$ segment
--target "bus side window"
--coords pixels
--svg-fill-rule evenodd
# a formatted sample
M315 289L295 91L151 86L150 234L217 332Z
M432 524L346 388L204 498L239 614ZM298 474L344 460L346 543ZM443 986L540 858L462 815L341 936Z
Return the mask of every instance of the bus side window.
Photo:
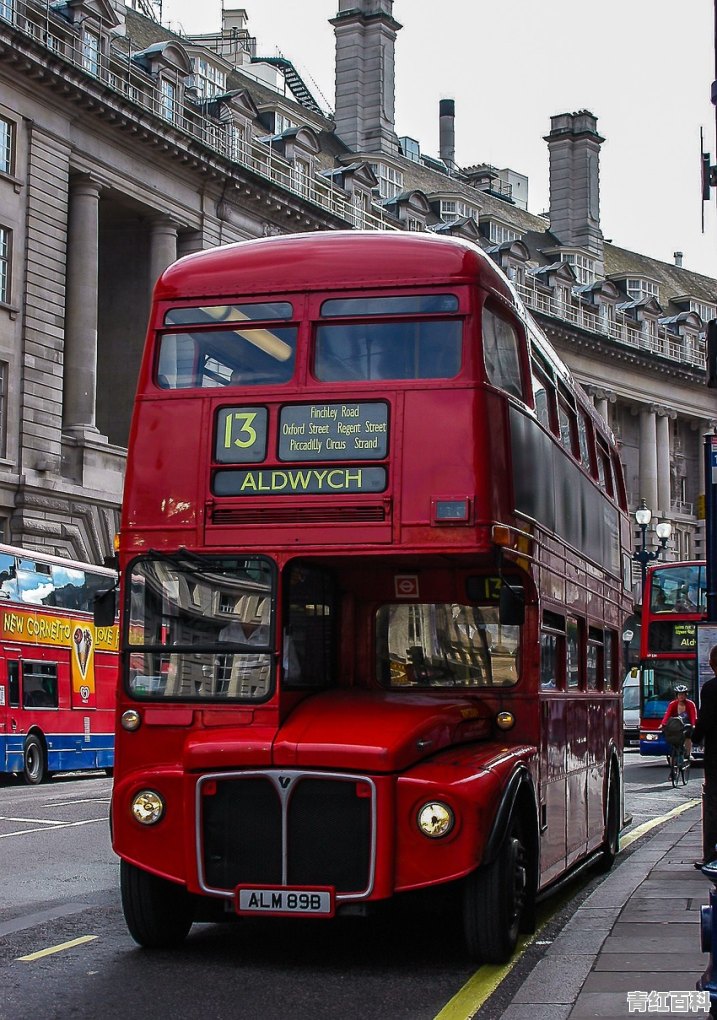
M549 431L556 432L556 399L555 388L552 382L538 366L533 363L532 370L533 391L536 415L541 424Z
M9 706L17 708L20 706L19 679L19 662L15 660L7 662L8 681L9 691Z
M557 614L545 610L543 617L543 629L541 633L540 672L541 689L546 690L564 690L566 656L565 633L565 623L563 618Z
M57 663L31 662L23 662L23 707L58 708Z
M484 360L487 376L490 383L515 396L522 398L523 394L520 366L519 339L517 330L510 322L494 313L489 308L484 308L482 318L482 331Z
M571 689L578 689L581 685L581 627L579 621L573 617L568 617L566 628L567 640L566 644L567 656L567 686Z

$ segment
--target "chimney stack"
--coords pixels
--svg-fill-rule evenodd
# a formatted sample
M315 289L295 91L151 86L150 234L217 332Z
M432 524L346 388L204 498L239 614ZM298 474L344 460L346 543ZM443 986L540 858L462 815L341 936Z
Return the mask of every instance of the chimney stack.
M682 268L683 264L683 252L679 251L675 251L673 254L675 266Z
M455 101L451 99L445 99L439 101L439 152L440 158L451 172L456 168L455 159Z
M598 263L603 263L603 236L600 225L599 172L600 148L605 139L597 133L597 119L590 111L583 110L576 113L566 113L551 117L551 132L545 139L548 143L550 166L549 180L550 200L550 228L562 245L582 248L592 254Z
M334 27L336 43L336 101L335 122L337 135L354 152L398 154L399 144L395 129L395 39L401 26L392 16L393 0L339 0L339 12L330 22Z

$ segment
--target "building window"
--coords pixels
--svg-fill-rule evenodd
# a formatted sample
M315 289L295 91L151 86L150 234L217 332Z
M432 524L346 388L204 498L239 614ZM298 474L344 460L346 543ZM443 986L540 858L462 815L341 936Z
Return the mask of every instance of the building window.
M0 457L5 458L7 451L7 405L8 383L8 364L0 361ZM5 540L3 536L4 532L0 525L0 540Z
M4 227L0 227L0 303L9 303L10 295L10 252L11 232Z
M391 167L381 164L371 164L371 168L378 179L379 183L379 192L382 199L387 199L395 197L403 188L403 173Z
M717 316L717 306L693 300L690 300L690 311L696 312L700 317L704 323L706 323Z
M592 283L596 278L595 271L594 260L586 256L576 253L567 253L561 253L561 261L571 265L575 273L578 284L582 285Z
M176 92L175 84L165 78L161 78L161 85L160 108L162 118L173 122L175 118Z
M500 223L493 221L489 221L489 240L495 244L501 244L512 241L517 240L520 236L519 232L507 227Z
M227 153L229 158L236 162L240 162L244 158L245 138L245 130L244 125L235 123L227 125L226 131Z
M99 74L100 56L100 39L99 34L83 27L81 37L81 45L82 55L81 60L83 69L95 75Z
M658 284L648 280L637 278L629 278L625 281L627 294L633 300L637 300L647 297L653 297L659 301L659 288Z
M407 230L414 232L424 232L424 224L422 220L414 218L408 218L407 225Z
M453 222L462 218L477 217L476 210L463 202L455 200L440 200L440 218L445 222Z
M311 172L310 165L305 160L295 159L292 166L291 177L292 175L292 183L294 190L304 197L308 196L310 188L310 180Z
M203 58L197 56L193 61L193 73L192 84L200 98L209 99L226 92L226 73Z
M12 122L0 117L0 172L7 174L12 174L14 166L14 138L15 126Z
M274 134L280 134L288 130L297 126L293 121L279 112L275 112L274 117Z
M0 0L0 17L8 21L12 21L14 4L14 0Z

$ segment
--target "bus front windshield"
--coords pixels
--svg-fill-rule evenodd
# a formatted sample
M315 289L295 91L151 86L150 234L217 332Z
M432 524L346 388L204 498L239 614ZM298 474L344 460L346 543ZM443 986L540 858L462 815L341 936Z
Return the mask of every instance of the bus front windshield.
M669 566L655 567L651 573L650 594L650 612L655 613L681 613L685 614L702 613L706 612L706 569L704 565L696 564Z
M378 676L383 685L396 689L408 688L461 687L504 687L514 685L518 679L519 627L500 625L498 606L469 606L439 603L435 604L391 604L380 606L376 616L376 651Z
M138 699L207 700L263 700L271 691L273 654L271 626L275 594L275 574L270 562L262 558L242 558L200 559L179 553L175 556L137 559L131 568L127 585L128 611L126 615L124 642L129 661L128 692Z
M643 718L652 719L663 717L668 705L675 697L674 689L677 684L688 686L688 698L696 701L696 659L676 659L674 660L656 660L643 668L641 672L642 700L643 708L642 712Z

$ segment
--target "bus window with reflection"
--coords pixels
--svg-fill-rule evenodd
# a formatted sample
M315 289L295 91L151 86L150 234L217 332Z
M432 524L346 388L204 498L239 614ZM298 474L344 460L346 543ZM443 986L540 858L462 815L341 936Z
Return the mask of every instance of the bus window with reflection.
M488 308L484 308L482 318L482 331L484 360L487 376L490 383L515 396L522 397L522 388L519 352L519 339L515 327L503 317L497 315Z
M500 624L497 606L467 606L452 604L393 604L381 606L376 615L376 650L378 675L383 685L396 689L453 686L475 687L512 686L518 681L518 652L520 627Z

